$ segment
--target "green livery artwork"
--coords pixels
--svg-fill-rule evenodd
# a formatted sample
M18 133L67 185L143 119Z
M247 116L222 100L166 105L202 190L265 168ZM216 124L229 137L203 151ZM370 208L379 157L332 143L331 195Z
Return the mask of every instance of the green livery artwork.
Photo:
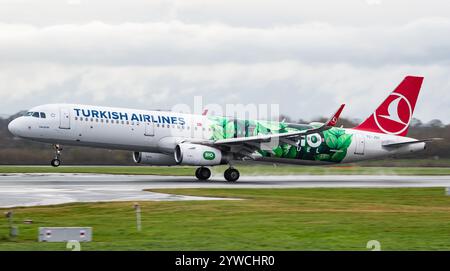
M321 161L339 163L346 157L347 151L352 142L352 134L345 133L344 129L334 127L319 133L309 135L300 139L295 146L281 142L275 147L270 150L259 150L258 152L265 157L296 159ZM207 116L211 122L210 127L213 133L211 139L215 140L239 137L245 137L268 134L292 132L304 130L314 127L310 125L293 124L282 122L245 120L241 120L223 117L211 116Z

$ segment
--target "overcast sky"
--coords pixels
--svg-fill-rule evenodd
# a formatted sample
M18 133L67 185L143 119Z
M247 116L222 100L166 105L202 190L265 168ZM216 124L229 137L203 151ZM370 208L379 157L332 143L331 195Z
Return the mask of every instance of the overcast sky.
M320 116L328 116L342 103L348 104L342 116L361 119L370 114L407 74L424 76L425 80L414 116L426 121L437 118L450 123L450 1L442 0L328 0L303 1L295 0L208 0L152 1L70 0L0 0L0 114L11 114L40 104L66 102L137 108L142 109L169 108L178 103L192 104L194 95L202 95L204 103L233 103L280 104L280 113L293 117L311 120Z

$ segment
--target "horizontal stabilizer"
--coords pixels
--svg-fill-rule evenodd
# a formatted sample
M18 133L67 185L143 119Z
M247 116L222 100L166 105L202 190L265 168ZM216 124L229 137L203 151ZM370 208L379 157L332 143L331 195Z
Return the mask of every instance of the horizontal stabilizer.
M404 142L396 143L385 143L381 145L384 147L401 147L407 145L415 144L420 143L425 143L435 141L443 140L443 138L428 138L430 139L417 140Z

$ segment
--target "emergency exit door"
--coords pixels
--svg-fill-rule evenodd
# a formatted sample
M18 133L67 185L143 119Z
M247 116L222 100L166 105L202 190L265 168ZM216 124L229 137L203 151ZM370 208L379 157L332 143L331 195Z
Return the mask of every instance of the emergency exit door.
M146 122L145 125L145 136L154 136L154 123L152 122Z
M365 143L365 139L364 135L358 134L356 134L356 147L355 154L360 155L364 155Z
M70 129L70 110L67 108L60 108L60 123L59 128L62 129Z

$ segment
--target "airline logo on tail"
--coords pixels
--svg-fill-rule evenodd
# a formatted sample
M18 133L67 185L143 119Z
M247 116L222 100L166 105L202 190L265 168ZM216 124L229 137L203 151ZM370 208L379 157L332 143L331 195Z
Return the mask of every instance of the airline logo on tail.
M379 129L385 133L390 134L399 134L407 129L412 118L412 112L411 105L407 98L400 94L396 93L392 93L379 108L375 111L374 116L375 121Z
M423 80L423 77L407 76L400 84L376 110L373 114L354 129L381 133L396 135L406 136L413 114L414 109Z

